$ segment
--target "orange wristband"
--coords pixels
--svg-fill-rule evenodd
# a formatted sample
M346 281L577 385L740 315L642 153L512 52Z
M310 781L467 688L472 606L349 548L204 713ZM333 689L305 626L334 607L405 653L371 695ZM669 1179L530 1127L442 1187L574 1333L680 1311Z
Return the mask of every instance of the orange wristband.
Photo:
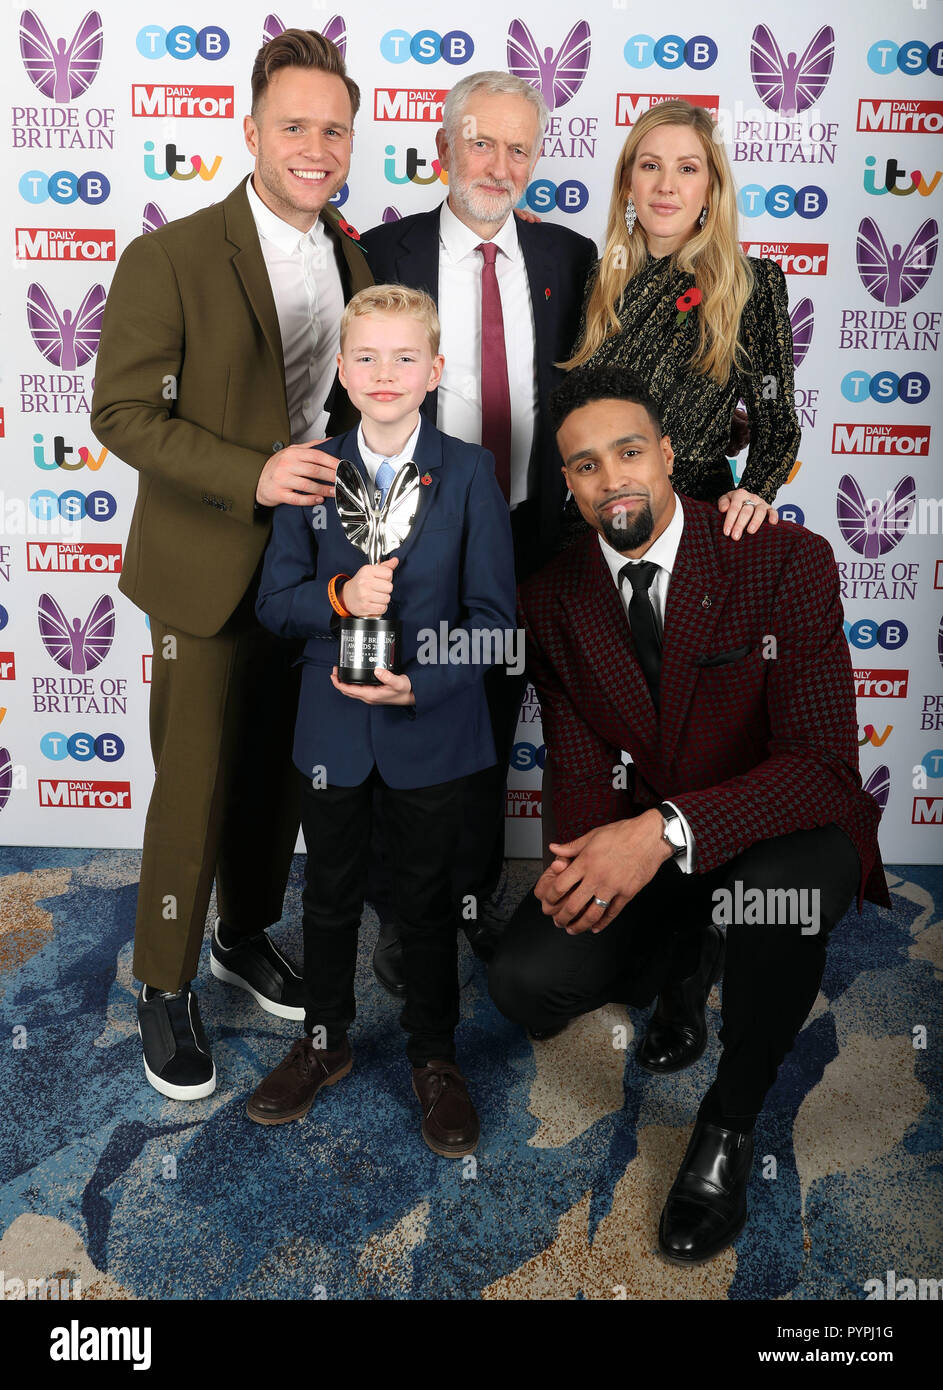
M341 617L349 617L353 615L350 612L343 604L337 592L337 584L342 581L345 582L351 578L346 574L337 574L328 582L328 595L329 601L334 611Z

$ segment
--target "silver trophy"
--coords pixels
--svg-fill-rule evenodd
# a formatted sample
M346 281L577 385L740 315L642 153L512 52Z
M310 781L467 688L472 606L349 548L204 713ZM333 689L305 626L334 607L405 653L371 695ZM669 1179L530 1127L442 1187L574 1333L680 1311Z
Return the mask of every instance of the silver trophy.
M355 465L343 458L338 463L335 480L335 503L340 522L347 539L366 555L369 564L376 565L402 544L412 529L420 499L420 484L418 467L412 460L400 465L383 505L379 505L380 492L376 488L372 494ZM354 684L379 685L373 669L379 666L397 675L401 638L400 624L394 619L350 617L339 619L340 650L338 663L340 681Z

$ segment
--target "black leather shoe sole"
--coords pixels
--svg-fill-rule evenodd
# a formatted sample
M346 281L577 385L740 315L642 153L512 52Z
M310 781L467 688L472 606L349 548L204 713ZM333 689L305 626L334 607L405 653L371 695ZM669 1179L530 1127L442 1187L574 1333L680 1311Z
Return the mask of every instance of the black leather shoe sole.
M690 1267L706 1263L714 1259L732 1244L744 1229L747 1219L745 1215L721 1240L715 1243L704 1252L700 1253L695 1257L682 1257L674 1253L669 1253L663 1243L663 1230L661 1222L659 1227L658 1248L660 1257L668 1263L678 1266Z
M648 1031L635 1051L635 1058L638 1066L651 1074L660 1075L672 1075L684 1070L695 1064L703 1055L707 1048L708 1034L706 1019L707 1000L711 989L722 978L725 955L725 940L722 934L718 933L719 940L717 944L713 962L709 974L709 981L704 996L704 1007L702 1013L703 1036L699 1042L682 1054L681 1059L672 1065L661 1065L653 1063L645 1058L645 1049L648 1038ZM652 1019L649 1023L649 1030L654 1026L663 1029L671 1028L671 1024L663 1020L659 1021Z
M651 1074L660 1075L671 1075L689 1068L701 1058L706 1050L707 1044L707 1037L696 1050L684 1054L681 1060L674 1065L668 1066L655 1065L643 1059L640 1048L636 1053L636 1061L638 1066Z

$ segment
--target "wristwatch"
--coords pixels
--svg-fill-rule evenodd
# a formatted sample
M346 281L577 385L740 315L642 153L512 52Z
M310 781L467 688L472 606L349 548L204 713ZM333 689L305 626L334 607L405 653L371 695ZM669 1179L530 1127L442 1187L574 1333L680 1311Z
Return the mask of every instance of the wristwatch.
M687 851L687 842L680 815L677 810L666 802L661 802L657 808L664 820L663 840L670 848L675 859L681 858Z

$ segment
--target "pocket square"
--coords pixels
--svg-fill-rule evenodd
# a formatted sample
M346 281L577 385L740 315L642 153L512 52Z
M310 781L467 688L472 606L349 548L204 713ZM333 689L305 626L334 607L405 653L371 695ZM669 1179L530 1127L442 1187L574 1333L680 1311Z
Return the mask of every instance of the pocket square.
M733 663L741 660L753 650L753 646L749 644L733 649L717 653L705 655L695 659L694 664L700 668L713 668Z

